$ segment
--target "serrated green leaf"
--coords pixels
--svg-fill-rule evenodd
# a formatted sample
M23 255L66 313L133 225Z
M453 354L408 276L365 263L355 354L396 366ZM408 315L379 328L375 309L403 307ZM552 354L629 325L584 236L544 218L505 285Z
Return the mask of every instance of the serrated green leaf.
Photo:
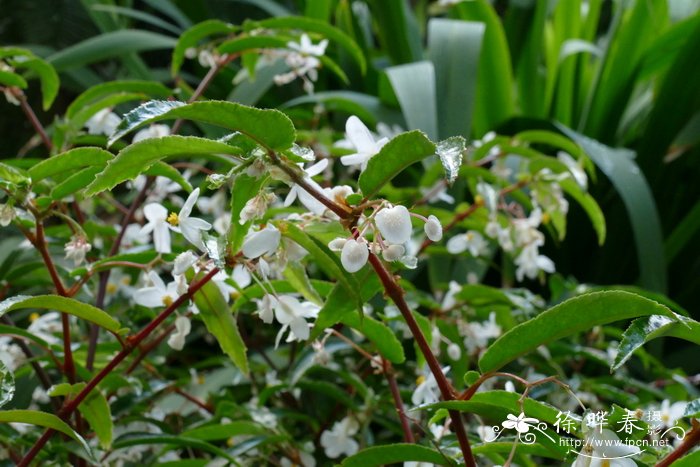
M21 187L29 185L31 183L31 179L27 172L23 170L4 163L0 162L0 186L10 189L17 187Z
M279 48L283 49L287 48L288 38L271 36L240 36L224 42L218 46L217 51L222 54L226 53L231 54L238 53L249 50L272 48Z
M0 408L6 404L11 401L14 395L15 391L15 385L14 376L12 372L5 364L1 359L0 362Z
M343 460L341 464L344 467L365 467L380 466L410 461L431 463L439 465L455 465L451 460L436 450L415 444L410 444L399 443L381 446L374 446L363 450Z
M82 147L72 149L63 153L48 158L29 168L28 172L34 182L37 182L56 175L64 175L82 169L89 167L104 167L114 156L109 152L103 149L96 147Z
M466 140L460 136L454 136L439 142L436 146L436 152L439 157L445 172L446 177L449 184L453 184L459 174L459 170L462 163L463 154L466 149Z
M26 296L20 295L3 300L0 304L0 317L6 313L20 309L31 309L33 308L55 310L67 313L96 324L111 332L116 333L121 329L119 322L102 310L95 307L78 301L73 299L56 295Z
M66 118L70 120L74 119L85 107L108 96L119 94L140 95L142 99L153 98L166 98L172 95L172 91L162 84L155 82L139 80L125 80L121 81L114 81L98 84L89 88L81 94L71 103L66 111Z
M77 192L82 189L95 179L96 175L102 171L104 167L98 166L93 167L88 167L70 175L70 176L53 188L50 195L53 200L60 200Z
M77 408L85 418L95 432L100 442L100 446L104 449L109 449L111 445L113 434L113 422L110 407L104 395L95 387L85 398ZM74 384L64 383L52 386L47 392L50 397L60 396L77 395L86 387L86 383L81 382Z
M231 191L231 217L230 226L227 235L227 243L231 254L237 254L240 249L253 221L249 221L242 224L240 222L240 215L247 202L259 193L265 182L265 177L252 177L244 173L237 175L232 184Z
M90 459L94 459L93 454L89 446L84 439L67 424L55 415L44 412L32 410L2 410L0 413L0 423L26 423L51 429L62 433L78 442L88 454Z
M514 327L500 337L484 352L479 361L479 367L482 372L495 371L522 355L536 349L537 347L576 333L588 330L595 326L642 316L663 315L675 319L675 315L670 309L656 302L632 293L620 291L607 291L603 292L594 292L578 296L565 301L527 321Z
M113 444L113 449L119 449L132 446L153 445L157 445L161 444L181 447L186 448L192 448L213 454L221 458L227 459L235 465L239 465L236 459L223 450L211 444L201 440L180 435L156 434L130 433L118 438Z
M215 125L242 133L269 149L279 151L287 149L294 143L296 136L294 126L287 116L277 110L267 109L259 109L231 102L221 101L204 101L187 104L174 101L150 101L133 110L125 115L109 142L110 145L129 132L156 121L181 118Z
M225 440L233 436L246 435L261 435L267 433L267 429L254 422L246 421L235 421L230 423L220 424L208 425L184 431L181 435L185 437L207 441L212 441Z
M423 132L415 130L397 136L390 141L374 156L370 159L365 170L361 174L358 183L365 197L370 198L376 194L384 185L409 166L435 154L436 150L435 144L430 141Z
M662 337L673 337L682 339L700 345L700 323L694 320L678 315L673 319L667 316L656 315L652 315L635 320L624 333L618 347L618 351L611 366L611 371L615 371L621 367L632 355L635 351L651 340Z
M183 176L179 171L172 166L162 161L158 161L143 173L146 175L165 177L178 184L181 188L189 193L193 191L193 187Z
M48 110L55 99L58 92L60 83L58 74L50 64L39 58L34 57L27 59L10 61L12 65L18 68L24 68L28 70L39 78L41 86L42 98L42 106L44 110Z
M684 412L683 417L690 418L700 418L700 399L696 399L689 402Z
M171 75L176 76L184 61L186 49L198 46L199 41L213 35L229 34L235 32L238 28L235 26L220 20L210 19L197 24L188 29L181 34L173 51L171 69Z
M191 157L203 154L211 154L215 153L235 155L240 154L240 149L225 143L197 137L172 135L159 138L151 138L131 144L117 154L95 178L87 187L85 193L87 197L112 188L125 181L134 179L164 158L176 156L186 156Z
M216 285L209 281L194 295L193 299L208 330L217 340L221 348L231 359L234 364L245 374L249 373L248 361L246 354L247 350L239 332L235 316Z

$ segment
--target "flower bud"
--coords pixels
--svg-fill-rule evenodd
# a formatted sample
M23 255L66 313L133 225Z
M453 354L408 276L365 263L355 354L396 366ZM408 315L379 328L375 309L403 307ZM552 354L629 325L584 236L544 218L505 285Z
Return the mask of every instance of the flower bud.
M401 245L388 245L383 251L383 258L387 261L391 262L399 260L403 256L405 252L405 248Z
M440 241L442 237L443 233L442 227L438 219L434 215L430 215L427 221L424 226L424 230L427 236L431 241L436 242Z
M411 221L409 212L407 208L403 206L395 206L390 208L385 208L378 212L375 219L377 227L382 235L389 243L396 244L403 244L410 240L412 231Z
M348 272L353 273L359 271L366 263L369 256L369 252L366 243L357 241L353 239L346 242L342 249L341 256L341 262L343 266Z
M328 247L331 251L342 251L343 248L347 240L346 238L338 237L329 242Z

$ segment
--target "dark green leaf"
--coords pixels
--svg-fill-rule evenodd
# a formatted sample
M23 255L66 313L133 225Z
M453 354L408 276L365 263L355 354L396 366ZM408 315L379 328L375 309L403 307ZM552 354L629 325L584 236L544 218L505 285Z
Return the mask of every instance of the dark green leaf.
M363 450L345 459L341 464L343 467L368 467L399 463L409 461L413 461L431 463L439 465L454 465L451 461L442 454L436 450L414 444L406 444L399 443L387 445L371 447Z
M162 159L175 156L186 156L191 157L203 154L225 154L236 155L240 153L239 149L222 142L191 136L187 137L174 135L160 138L151 138L137 142L128 146L117 154L86 188L85 195L90 196L112 188L122 182L134 179Z
M360 175L359 184L365 197L370 198L376 194L383 186L410 165L435 154L437 148L422 132L415 130L397 136L390 141L374 156L370 159L364 172Z
M56 175L64 175L82 169L89 167L103 167L114 157L111 153L100 148L94 147L82 147L72 149L63 153L50 157L31 167L28 172L34 182L37 182Z
M576 333L586 331L595 326L642 316L663 315L675 319L675 315L666 307L656 302L632 293L620 291L606 291L589 293L569 299L529 320L511 329L494 342L484 353L479 360L479 366L482 372L495 371L522 355L534 350L541 345L546 344Z

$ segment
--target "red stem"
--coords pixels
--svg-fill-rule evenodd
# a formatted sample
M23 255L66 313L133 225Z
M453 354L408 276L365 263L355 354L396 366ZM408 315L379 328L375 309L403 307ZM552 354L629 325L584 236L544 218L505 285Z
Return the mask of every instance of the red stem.
M410 426L410 422L406 414L396 379L391 365L387 360L383 360L384 372L389 385L396 409L397 413L399 417L404 435L404 441L408 443L415 443L415 439Z
M694 447L700 443L700 423L696 420L692 420L692 428L686 437L685 437L680 445L666 457L656 464L656 467L666 467L670 466Z
M166 319L181 305L188 300L218 272L219 268L214 268L197 282L190 285L187 292L179 297L139 332L135 335L128 338L126 342L127 344L112 360L89 381L84 388L59 411L57 415L63 419L69 416L77 409L80 404L99 383L108 375L145 339ZM56 431L48 428L36 442L18 465L18 467L28 466Z
M19 91L14 93L20 102L20 106L23 111L30 122L32 126L40 137L47 150L52 151L53 145L44 128L31 107L28 103L23 92Z

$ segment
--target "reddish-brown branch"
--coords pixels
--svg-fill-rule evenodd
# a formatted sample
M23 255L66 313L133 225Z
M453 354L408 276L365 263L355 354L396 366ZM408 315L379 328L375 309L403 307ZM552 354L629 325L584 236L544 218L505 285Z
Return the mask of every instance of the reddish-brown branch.
M101 370L88 382L84 388L59 411L57 415L63 419L69 417L96 386L118 366L122 361L126 359L137 346L145 339L166 319L178 308L188 300L218 272L219 268L214 268L196 282L190 285L186 293L179 297L169 306L140 331L135 335L129 337L126 341L127 345ZM18 467L27 467L56 431L48 428L36 442L18 465Z
M25 114L30 123L40 137L47 150L52 151L53 145L44 128L31 107L27 101L26 97L23 92L19 91L14 93L20 103L20 107Z
M700 443L700 422L694 419L692 421L692 428L679 446L667 456L657 463L655 467L667 467L672 465L677 460L683 456L693 448Z

